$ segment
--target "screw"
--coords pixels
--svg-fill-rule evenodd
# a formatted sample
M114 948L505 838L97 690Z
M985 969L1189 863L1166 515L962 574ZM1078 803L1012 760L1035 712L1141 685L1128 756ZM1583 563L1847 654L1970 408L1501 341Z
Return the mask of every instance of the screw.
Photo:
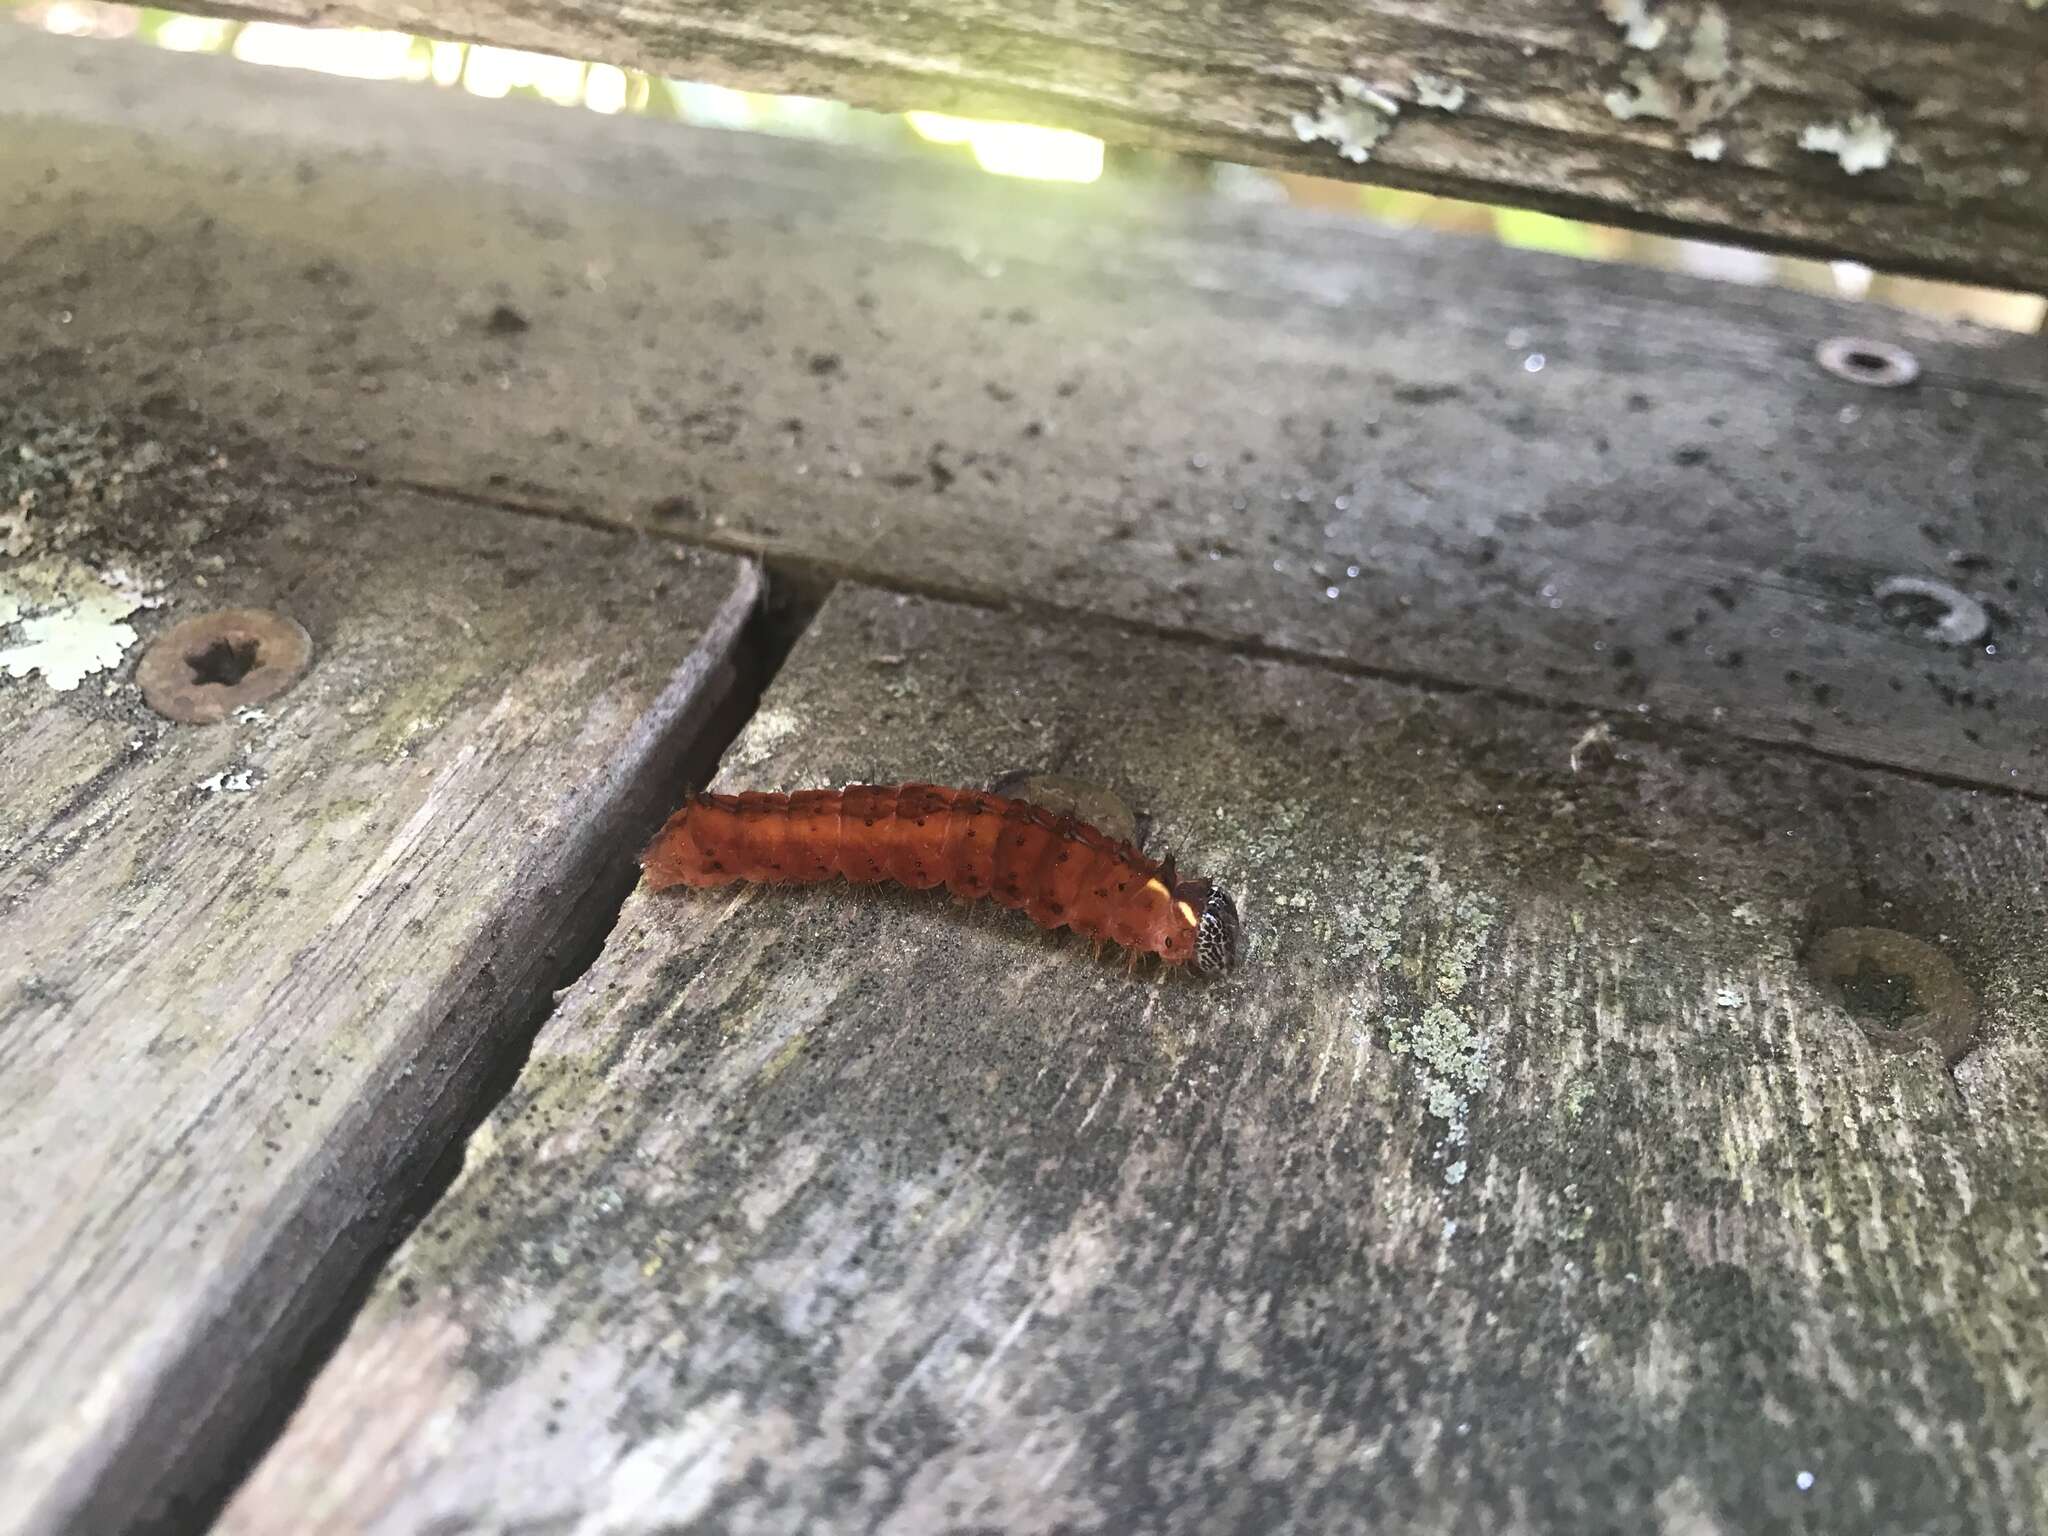
M1851 383L1880 388L1899 388L1913 383L1919 376L1919 362L1911 352L1886 342L1854 337L1836 337L1822 342L1816 349L1816 360L1826 371Z
M1896 930L1847 926L1825 932L1808 951L1807 966L1826 992L1852 1015L1867 1037L1881 1048L1905 1052L1930 1043L1938 1047L1951 1067L1974 1046L1979 1025L1975 994L1944 953L1927 942Z
M291 619L266 609L225 609L183 620L157 637L139 662L135 679L147 704L159 714L182 723L208 724L221 722L237 708L258 704L282 693L303 674L311 658L311 641L305 630Z
M1969 646L1982 638L1990 629L1990 618L1982 603L1946 583L1920 577L1901 576L1885 579L1874 590L1874 595L1886 617L1896 623L1911 625L1920 638L1934 643L1953 646Z

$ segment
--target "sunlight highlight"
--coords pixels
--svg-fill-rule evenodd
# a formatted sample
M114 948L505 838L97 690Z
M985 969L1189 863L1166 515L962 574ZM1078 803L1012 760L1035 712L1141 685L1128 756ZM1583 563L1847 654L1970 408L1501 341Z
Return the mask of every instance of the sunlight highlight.
M462 74L466 51L466 44L451 42L433 41L429 43L430 65L430 77L435 85L446 88L458 84Z
M41 23L45 31L58 35L73 36L91 36L94 30L92 18L78 7L61 0L48 8Z
M1005 176L1085 184L1099 180L1104 168L1104 141L1084 133L1017 123L980 121L914 110L904 115L914 131L931 143L950 145L966 143L982 170Z
M218 52L231 34L233 24L227 21L188 15L176 15L165 21L156 36L157 45L171 51L206 53Z
M356 79L421 81L429 77L430 65L409 35L396 32L352 29L318 32L305 28L273 23L249 23L235 36L231 50L234 57L247 63L294 68Z
M620 112L628 105L629 83L625 72L612 65L598 63L590 65L584 84L583 105L593 112L610 115Z
M966 143L975 124L969 120L932 112L913 110L904 114L906 121L919 136L934 144L955 145Z
M538 53L476 45L469 48L461 83L467 92L481 97L502 98L516 88L530 88L547 100L563 106L576 106L583 98L585 65L579 61Z

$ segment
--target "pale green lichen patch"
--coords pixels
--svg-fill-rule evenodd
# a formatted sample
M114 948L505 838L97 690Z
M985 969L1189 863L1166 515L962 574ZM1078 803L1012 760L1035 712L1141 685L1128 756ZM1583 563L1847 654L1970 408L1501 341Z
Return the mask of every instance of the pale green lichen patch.
M20 627L14 642L0 649L0 671L17 680L38 673L51 690L68 692L77 688L86 677L116 667L139 636L126 620L138 610L160 602L117 573L105 577L72 560L55 558L29 563L0 577L0 625Z
M1724 116L1752 93L1756 82L1738 66L1730 23L1724 9L1711 2L1699 6L1684 34L1684 50L1630 63L1623 69L1620 84L1602 93L1602 101L1617 120L1654 119L1670 121L1694 135L1690 147L1696 158L1718 159L1719 149L1707 154L1697 146L1708 137L1696 132ZM1652 14L1642 0L1603 0L1603 12L1623 33L1630 47L1654 56L1674 29L1672 9Z
M1566 1087L1561 1106L1563 1115L1569 1123L1576 1123L1582 1118L1585 1108L1593 1093L1593 1084L1582 1078L1571 1083Z
M1434 954L1408 954L1401 959L1400 971L1420 995L1418 1012L1410 1016L1398 1010L1389 1015L1387 1042L1389 1053L1414 1061L1427 1114L1445 1124L1444 1143L1453 1148L1467 1143L1471 1103L1490 1083L1487 1039L1462 1003L1469 992L1498 913L1491 898L1463 892L1431 864L1428 891L1433 904L1451 914L1448 938Z
M1854 175L1882 168L1888 164L1896 144L1896 134L1874 113L1860 113L1843 123L1811 123L1800 132L1799 147L1808 152L1835 155L1846 174Z
M1726 80L1732 72L1733 62L1730 47L1730 31L1727 17L1717 4L1703 5L1679 68L1686 79L1700 85L1709 85Z
M1352 897L1331 903L1334 922L1329 944L1341 960L1367 959L1375 968L1385 966L1398 947L1404 918L1426 871L1426 856L1416 854L1375 864L1361 874L1361 883Z
M1487 897L1467 896L1457 902L1458 923L1446 952L1438 961L1434 982L1438 995L1445 998L1455 997L1469 986L1474 968L1495 920L1494 906ZM1434 882L1438 891L1449 894L1452 888L1438 880Z
M195 787L202 792L212 794L222 793L239 794L252 792L254 786L252 769L245 767L240 769L224 770L197 782Z
M1653 51L1662 45L1668 30L1668 19L1652 13L1646 0L1601 0L1601 8L1608 20L1621 29L1629 46L1644 51Z
M1342 157L1360 164L1369 159L1374 147L1391 131L1400 109L1399 102L1351 76L1340 77L1335 94L1325 90L1316 113L1295 112L1291 122L1298 138L1304 142L1323 141L1335 146Z
M22 622L20 642L0 650L0 669L16 679L40 672L48 687L59 692L76 689L86 676L114 668L140 636L125 620L137 604L114 593L90 595L80 601Z
M1455 113L1462 109L1467 99L1467 92L1462 83L1445 76L1424 72L1417 72L1411 78L1417 106Z
M1472 1096L1485 1088L1489 1079L1485 1041L1463 1012L1441 1003L1426 1006L1417 1025L1401 1039L1389 1039L1390 1050L1411 1056L1418 1064L1430 1114L1448 1123L1452 1142L1461 1142Z
M1661 81L1653 71L1641 65L1632 65L1623 73L1623 84L1604 93L1603 101L1612 115L1619 120L1626 121L1642 118L1676 120L1683 109L1678 95Z

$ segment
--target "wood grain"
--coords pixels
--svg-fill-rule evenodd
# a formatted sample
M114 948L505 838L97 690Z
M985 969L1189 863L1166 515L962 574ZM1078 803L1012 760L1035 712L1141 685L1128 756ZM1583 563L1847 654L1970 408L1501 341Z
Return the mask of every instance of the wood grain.
M838 889L634 895L600 959L552 1016L517 1087L471 1142L461 1181L404 1247L284 1436L224 1516L223 1536L450 1531L1706 1531L2033 1532L2046 1514L2041 1204L2048 1191L2047 812L2039 804L1741 747L1583 741L1547 712L844 588L825 608L724 765L722 789L1050 765L1105 783L1159 818L1153 835L1242 888L1250 955L1227 984L1156 983L929 897ZM1905 930L1941 950L1978 999L1980 1039L1951 1080L1938 1054L1881 1051L1799 958L1817 930Z
M2036 343L1856 306L1122 186L1057 192L870 154L112 48L34 37L1 64L14 110L0 167L0 356L44 391L227 411L320 459L501 503L754 553L805 574L1115 620L1145 631L1710 731L1999 787L2048 792L2048 527L2039 510L2048 471L2048 363ZM1994 653L1937 646L1887 617L1874 592L1891 575L1940 578L1991 604ZM1816 343L1865 331L1912 349L1924 370L1911 390L1859 389L1817 369ZM509 336L487 325L501 302L529 323Z
M1114 141L1533 207L1639 227L1697 234L2028 290L2048 289L2048 20L2024 0L1876 0L1852 8L1685 0L1524 0L1478 12L1453 0L1297 0L1251 7L1214 0L1137 7L1100 0L957 0L848 4L833 0L740 7L695 0L473 0L458 9L401 0L263 0L251 7L230 1L213 9L321 24L364 24L630 65L662 75L833 98L887 110L923 108L1077 128ZM1385 107L1321 137L1315 125L1368 93Z
M286 694L214 726L177 726L144 708L129 678L137 656L63 694L35 673L0 688L0 1231L0 1531L111 1532L178 1521L244 1450L240 1437L290 1399L304 1349L388 1242L428 1171L480 1108L482 1081L510 1073L551 988L605 930L637 840L660 818L693 745L735 693L737 631L758 594L757 578L730 557L638 551L615 535L543 525L283 467L233 438L187 439L152 425L30 414L0 406L0 471L19 544L3 579L57 560L91 591L105 570L153 583L163 606L133 616L144 645L175 619L220 606L274 607L302 623L315 643L312 667Z

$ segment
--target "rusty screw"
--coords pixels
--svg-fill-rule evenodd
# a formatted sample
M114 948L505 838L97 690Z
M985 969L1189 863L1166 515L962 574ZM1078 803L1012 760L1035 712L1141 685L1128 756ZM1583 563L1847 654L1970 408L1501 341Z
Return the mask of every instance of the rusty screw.
M1952 1067L1974 1046L1978 1030L1978 1007L1973 991L1941 949L1911 935L1884 928L1845 927L1830 930L1816 939L1807 956L1809 968L1821 987L1852 1015L1867 1037L1882 1048L1906 1052L1933 1043Z
M1851 383L1880 388L1899 388L1912 384L1919 376L1919 363L1913 353L1887 342L1855 337L1837 337L1822 342L1816 349L1816 361L1828 372Z
M150 708L175 721L197 724L219 723L238 708L258 704L281 694L303 674L311 658L311 639L298 623L270 610L225 609L183 620L156 638L140 660L135 678Z

